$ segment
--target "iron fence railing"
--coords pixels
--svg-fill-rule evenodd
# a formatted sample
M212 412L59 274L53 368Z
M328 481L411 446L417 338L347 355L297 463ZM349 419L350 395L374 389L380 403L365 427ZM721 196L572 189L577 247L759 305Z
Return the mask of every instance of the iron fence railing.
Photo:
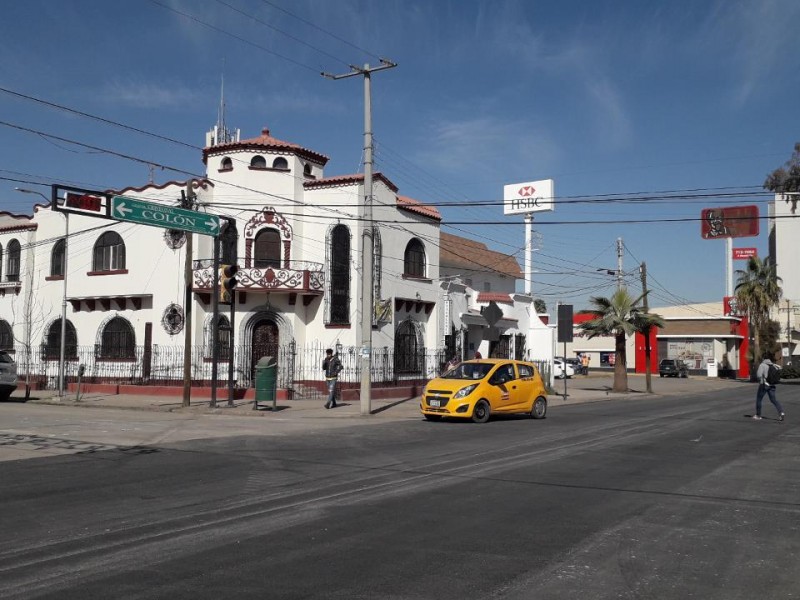
M71 346L65 360L65 376L68 383L77 382L79 365L83 367L82 383L178 386L182 385L184 376L184 347L168 345L135 346L126 358L104 358L95 345L87 346ZM278 387L300 392L324 389L324 374L322 364L325 357L325 347L320 345L300 346L292 342L264 351L262 346L238 345L234 347L233 366L233 379L237 388L253 388L255 380L255 365L263 355L271 355L276 361ZM412 357L399 354L389 347L372 347L371 382L387 386L416 385L423 384L443 372L448 355L445 349L426 350L416 353ZM57 353L44 351L39 347L27 349L23 346L16 346L14 352L19 378L47 389L58 389L59 359ZM206 346L191 346L191 378L193 386L210 386L213 368L210 348ZM343 368L338 380L345 386L353 387L361 381L360 348L355 346L336 346ZM228 381L228 365L227 352L220 352L217 371L218 386ZM545 362L536 361L545 381L549 381L550 366ZM409 372L409 365L414 365L414 369Z

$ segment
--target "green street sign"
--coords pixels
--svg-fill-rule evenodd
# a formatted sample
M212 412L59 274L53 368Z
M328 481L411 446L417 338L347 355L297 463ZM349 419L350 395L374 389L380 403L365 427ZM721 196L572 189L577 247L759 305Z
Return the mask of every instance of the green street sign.
M111 215L113 219L133 222L145 225L193 232L211 236L217 236L220 229L220 221L218 217L186 209L167 206L156 203L123 196L114 196L112 200Z

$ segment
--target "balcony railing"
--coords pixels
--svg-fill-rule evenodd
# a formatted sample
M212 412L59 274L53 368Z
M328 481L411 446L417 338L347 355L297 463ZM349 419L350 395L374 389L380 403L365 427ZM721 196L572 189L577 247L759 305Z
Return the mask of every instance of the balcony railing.
M304 261L284 261L280 267L246 268L240 267L236 275L237 282L237 291L250 292L291 292L316 295L323 294L325 281L323 265L319 263ZM200 292L211 291L214 279L213 267L210 260L200 260L194 262L194 290Z

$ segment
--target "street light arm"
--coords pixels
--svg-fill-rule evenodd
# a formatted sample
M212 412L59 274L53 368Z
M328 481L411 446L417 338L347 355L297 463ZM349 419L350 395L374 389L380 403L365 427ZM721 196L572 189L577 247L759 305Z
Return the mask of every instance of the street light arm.
M51 200L42 193L37 191L19 187L18 186L13 189L21 193L29 194L33 194L41 196L49 205L50 201Z

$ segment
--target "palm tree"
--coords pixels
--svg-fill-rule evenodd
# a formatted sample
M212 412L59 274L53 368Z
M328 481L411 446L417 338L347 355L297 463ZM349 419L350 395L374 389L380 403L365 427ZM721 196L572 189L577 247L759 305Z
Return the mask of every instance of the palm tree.
M617 392L624 392L628 390L627 378L626 337L639 332L644 332L654 326L660 328L664 326L664 321L659 315L647 312L638 304L645 298L645 293L634 300L625 288L620 288L610 298L600 297L591 297L590 302L595 308L581 311L578 314L588 314L594 317L590 320L583 323L578 326L591 337L615 335L615 352L614 381L612 391Z
M769 256L762 261L759 257L750 257L745 269L736 271L738 277L735 289L735 296L740 307L747 314L754 340L752 356L753 360L759 360L763 332L769 320L770 310L778 304L782 295L781 278L777 276L776 266Z

